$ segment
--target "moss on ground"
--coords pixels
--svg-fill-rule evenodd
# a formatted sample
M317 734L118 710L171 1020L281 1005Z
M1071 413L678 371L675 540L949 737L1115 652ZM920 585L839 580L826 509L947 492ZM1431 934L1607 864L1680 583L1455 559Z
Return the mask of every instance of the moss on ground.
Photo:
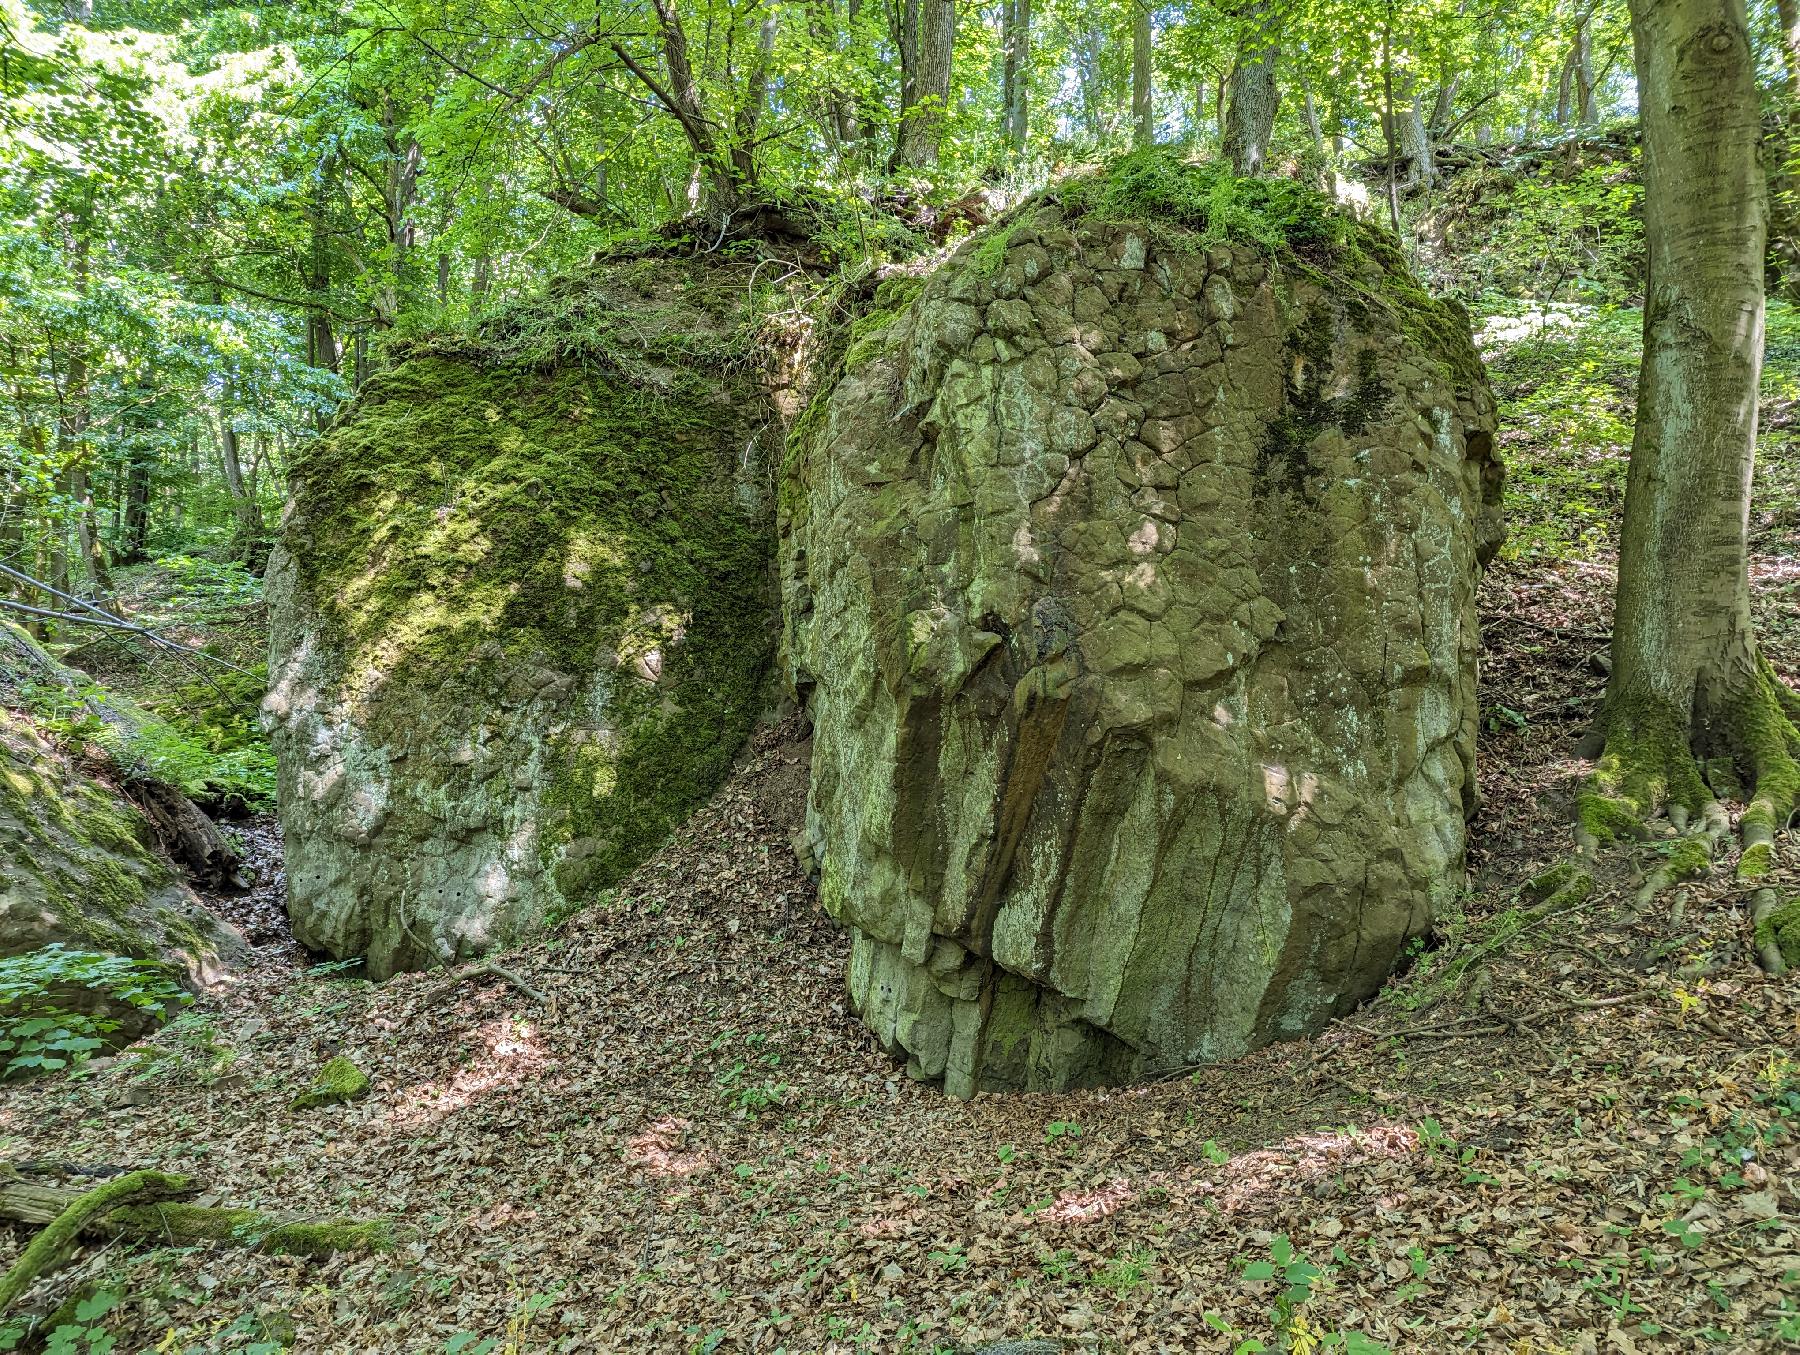
M370 1088L370 1079L351 1059L341 1055L332 1058L320 1069L306 1091L294 1098L290 1108L300 1111L326 1105L344 1104L367 1095Z

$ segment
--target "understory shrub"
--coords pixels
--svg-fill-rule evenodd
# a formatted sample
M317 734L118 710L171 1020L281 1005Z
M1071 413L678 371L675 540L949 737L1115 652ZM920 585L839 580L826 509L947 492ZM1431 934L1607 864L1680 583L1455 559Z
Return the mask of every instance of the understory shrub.
M158 1014L192 1000L157 963L98 953L71 950L58 943L0 960L0 1059L6 1060L0 1077L9 1078L76 1067L108 1044L107 1037L122 1029L123 1021L107 1013L121 1006Z

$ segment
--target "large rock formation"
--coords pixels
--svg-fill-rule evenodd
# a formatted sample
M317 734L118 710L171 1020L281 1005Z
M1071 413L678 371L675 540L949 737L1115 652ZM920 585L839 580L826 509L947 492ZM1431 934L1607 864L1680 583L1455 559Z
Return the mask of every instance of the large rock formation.
M963 247L907 302L894 285L856 329L839 378L799 425L783 512L790 676L810 701L817 732L808 830L826 907L853 929L850 992L864 1019L913 1069L957 1094L1126 1080L1305 1034L1368 995L1459 887L1473 780L1477 570L1499 540L1492 404L1461 313L1430 300L1384 240L1294 184L1234 180L1153 153L1041 196Z
M445 962L517 938L596 893L647 853L723 774L761 705L774 627L769 472L761 447L772 416L744 339L745 300L754 291L749 267L650 259L605 268L492 326L478 342L427 347L376 378L295 473L291 504L267 575L273 626L267 717L278 755L291 919L301 942L338 956L365 955L370 976Z

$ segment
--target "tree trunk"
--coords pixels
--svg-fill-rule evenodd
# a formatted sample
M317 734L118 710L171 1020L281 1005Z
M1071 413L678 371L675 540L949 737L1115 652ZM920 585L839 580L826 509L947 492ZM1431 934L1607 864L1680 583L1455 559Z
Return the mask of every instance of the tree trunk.
M1598 121L1597 98L1592 57L1590 23L1584 16L1579 22L1576 31L1574 56L1578 118L1580 125L1592 125Z
M1031 0L1002 0L1002 111L1004 136L1010 161L1015 167L1023 158L1028 138Z
M611 50L681 127L695 158L697 179L700 190L695 206L701 214L712 220L725 220L742 204L744 183L730 157L720 148L713 121L703 111L699 86L690 59L685 31L671 0L652 0L662 47L666 80L660 79L628 51L620 40L610 42Z
M1315 180L1322 191L1335 196L1337 189L1335 170L1324 136L1316 102L1309 83L1303 80L1301 85L1304 118L1315 164L1314 171Z
M227 382L225 388L226 406L220 412L218 428L222 469L236 524L236 547L241 548L259 541L266 533L260 507L248 486L243 472L238 433L234 424L230 404L234 391L232 383Z
M1237 62L1230 77L1230 95L1224 123L1223 152L1239 175L1256 175L1263 171L1279 105L1279 90L1275 79L1278 56L1274 17L1269 0L1256 0L1246 11L1247 33L1240 43Z
M1396 110L1393 83L1392 44L1393 5L1390 0L1382 32L1382 74L1384 102L1380 117L1387 153L1386 192L1389 207L1391 227L1397 239L1402 237L1397 166L1399 151L1396 124Z
M754 186L757 178L756 135L765 106L768 79L777 33L777 9L771 4L759 24L755 62L747 81L745 91L734 119L734 136L730 151L733 180L743 187Z
M1132 110L1133 144L1140 147L1152 144L1155 139L1155 123L1153 99L1153 41L1152 18L1148 0L1132 0Z
M1433 110L1427 122L1427 127L1434 140L1444 138L1452 124L1456 95L1462 79L1462 73L1458 72L1438 85L1433 102Z
M125 477L125 500L122 529L125 563L134 563L143 560L147 552L149 529L149 506L151 483L151 461L147 453L139 450L133 452Z
M1431 139L1421 105L1421 96L1414 93L1414 79L1409 76L1402 94L1402 106L1398 111L1400 152L1409 163L1403 187L1410 190L1419 187L1429 188L1437 180Z
M1637 420L1628 476L1610 678L1603 716L1604 754L1581 805L1578 832L1587 842L1620 836L1664 804L1678 822L1698 813L1710 797L1694 758L1729 757L1754 783L1753 799L1741 822L1746 846L1739 874L1766 871L1772 834L1784 824L1800 790L1800 699L1780 685L1759 653L1752 630L1747 567L1747 527L1764 323L1763 269L1768 201L1759 152L1761 120L1744 0L1631 0L1644 152L1645 230L1649 259Z
M936 167L940 151L941 127L949 96L955 25L955 0L907 0L906 8L916 26L910 43L914 56L910 86L911 102L903 108L894 164L900 170L928 171Z
M1788 81L1790 99L1800 104L1800 0L1776 0L1777 14L1781 32L1781 54Z

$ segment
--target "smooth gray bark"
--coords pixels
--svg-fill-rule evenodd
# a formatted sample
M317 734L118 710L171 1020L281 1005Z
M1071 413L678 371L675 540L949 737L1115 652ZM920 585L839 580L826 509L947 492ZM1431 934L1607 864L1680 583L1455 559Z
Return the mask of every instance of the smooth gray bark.
M1133 0L1132 11L1132 121L1134 146L1150 145L1155 140L1155 124L1152 77L1153 59L1152 17L1147 0Z
M1743 0L1632 0L1644 153L1645 231L1649 262L1637 419L1629 469L1605 725L1608 753L1641 765L1647 758L1668 766L1695 751L1733 754L1760 773L1770 748L1749 746L1745 711L1774 698L1754 641L1749 603L1747 528L1764 323L1763 269L1768 210L1755 65Z

